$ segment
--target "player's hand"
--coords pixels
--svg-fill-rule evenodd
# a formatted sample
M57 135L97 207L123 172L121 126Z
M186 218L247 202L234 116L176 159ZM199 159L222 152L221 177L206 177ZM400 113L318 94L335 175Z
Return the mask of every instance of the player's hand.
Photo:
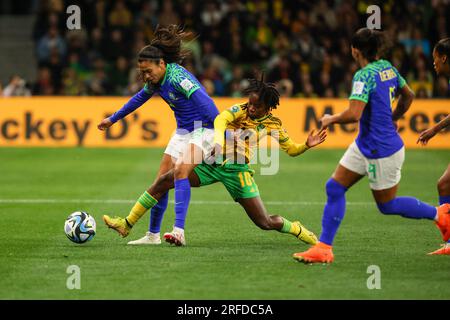
M317 134L314 134L314 131L316 130L312 130L309 134L307 138L306 145L309 148L311 148L320 144L324 142L326 138L327 134L327 132L326 128L322 128Z
M109 118L106 118L104 119L97 125L98 129L103 131L112 126L113 124Z
M427 145L428 141L435 136L437 132L436 133L433 127L422 132L421 133L416 143L419 143L423 145L423 146Z
M326 129L332 122L332 115L326 114L324 114L322 118L319 120L321 124L321 129Z

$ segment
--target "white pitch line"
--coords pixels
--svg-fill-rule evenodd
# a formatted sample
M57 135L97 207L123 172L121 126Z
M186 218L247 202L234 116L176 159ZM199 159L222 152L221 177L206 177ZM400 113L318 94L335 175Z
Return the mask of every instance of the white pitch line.
M0 204L61 204L66 203L103 204L132 204L136 202L136 200L117 199L0 199ZM313 205L325 205L325 202L292 201L263 201L267 205ZM191 199L190 204L197 205L233 205L236 203L230 199L231 200L225 201L214 201L192 200ZM348 205L365 206L374 204L374 202L347 202L346 204ZM175 202L173 200L169 202L172 204Z

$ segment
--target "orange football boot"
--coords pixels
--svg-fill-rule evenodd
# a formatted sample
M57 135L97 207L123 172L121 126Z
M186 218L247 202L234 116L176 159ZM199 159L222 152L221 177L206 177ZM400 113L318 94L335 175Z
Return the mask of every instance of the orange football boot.
M438 207L437 208L438 220L434 222L441 232L443 241L446 242L450 239L450 205L449 203L445 203Z
M293 258L300 262L307 263L333 263L334 257L332 250L332 246L325 244L319 241L317 244L306 251L293 254Z
M428 253L428 255L450 255L450 243L446 243L441 245L442 247L439 249L432 252Z

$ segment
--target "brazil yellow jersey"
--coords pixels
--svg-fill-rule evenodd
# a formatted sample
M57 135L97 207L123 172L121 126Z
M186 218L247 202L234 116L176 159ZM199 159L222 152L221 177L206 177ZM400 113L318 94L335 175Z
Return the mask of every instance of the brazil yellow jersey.
M304 152L309 148L304 144L297 144L290 138L287 132L282 126L281 120L270 113L259 119L251 119L248 114L245 108L248 103L237 104L219 114L214 121L214 127L215 133L214 142L221 145L225 154L227 159L233 156L235 160L240 156L245 158L247 164L252 156L255 148L259 147L259 142L263 137L270 136L277 139L281 149L291 156L298 156Z

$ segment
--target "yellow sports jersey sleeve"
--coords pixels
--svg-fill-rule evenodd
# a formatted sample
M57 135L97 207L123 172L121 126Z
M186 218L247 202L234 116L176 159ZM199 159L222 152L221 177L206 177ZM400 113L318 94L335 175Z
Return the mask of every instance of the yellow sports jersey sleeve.
M225 141L225 132L229 124L235 121L239 118L245 115L245 111L241 109L241 105L235 105L230 108L220 113L216 118L214 122L214 128L215 132L214 137L214 143L223 146Z
M307 150L310 148L304 143L302 144L298 144L293 141L289 136L286 130L284 129L280 126L279 131L279 144L281 149L286 152L290 156L297 156L303 153Z

